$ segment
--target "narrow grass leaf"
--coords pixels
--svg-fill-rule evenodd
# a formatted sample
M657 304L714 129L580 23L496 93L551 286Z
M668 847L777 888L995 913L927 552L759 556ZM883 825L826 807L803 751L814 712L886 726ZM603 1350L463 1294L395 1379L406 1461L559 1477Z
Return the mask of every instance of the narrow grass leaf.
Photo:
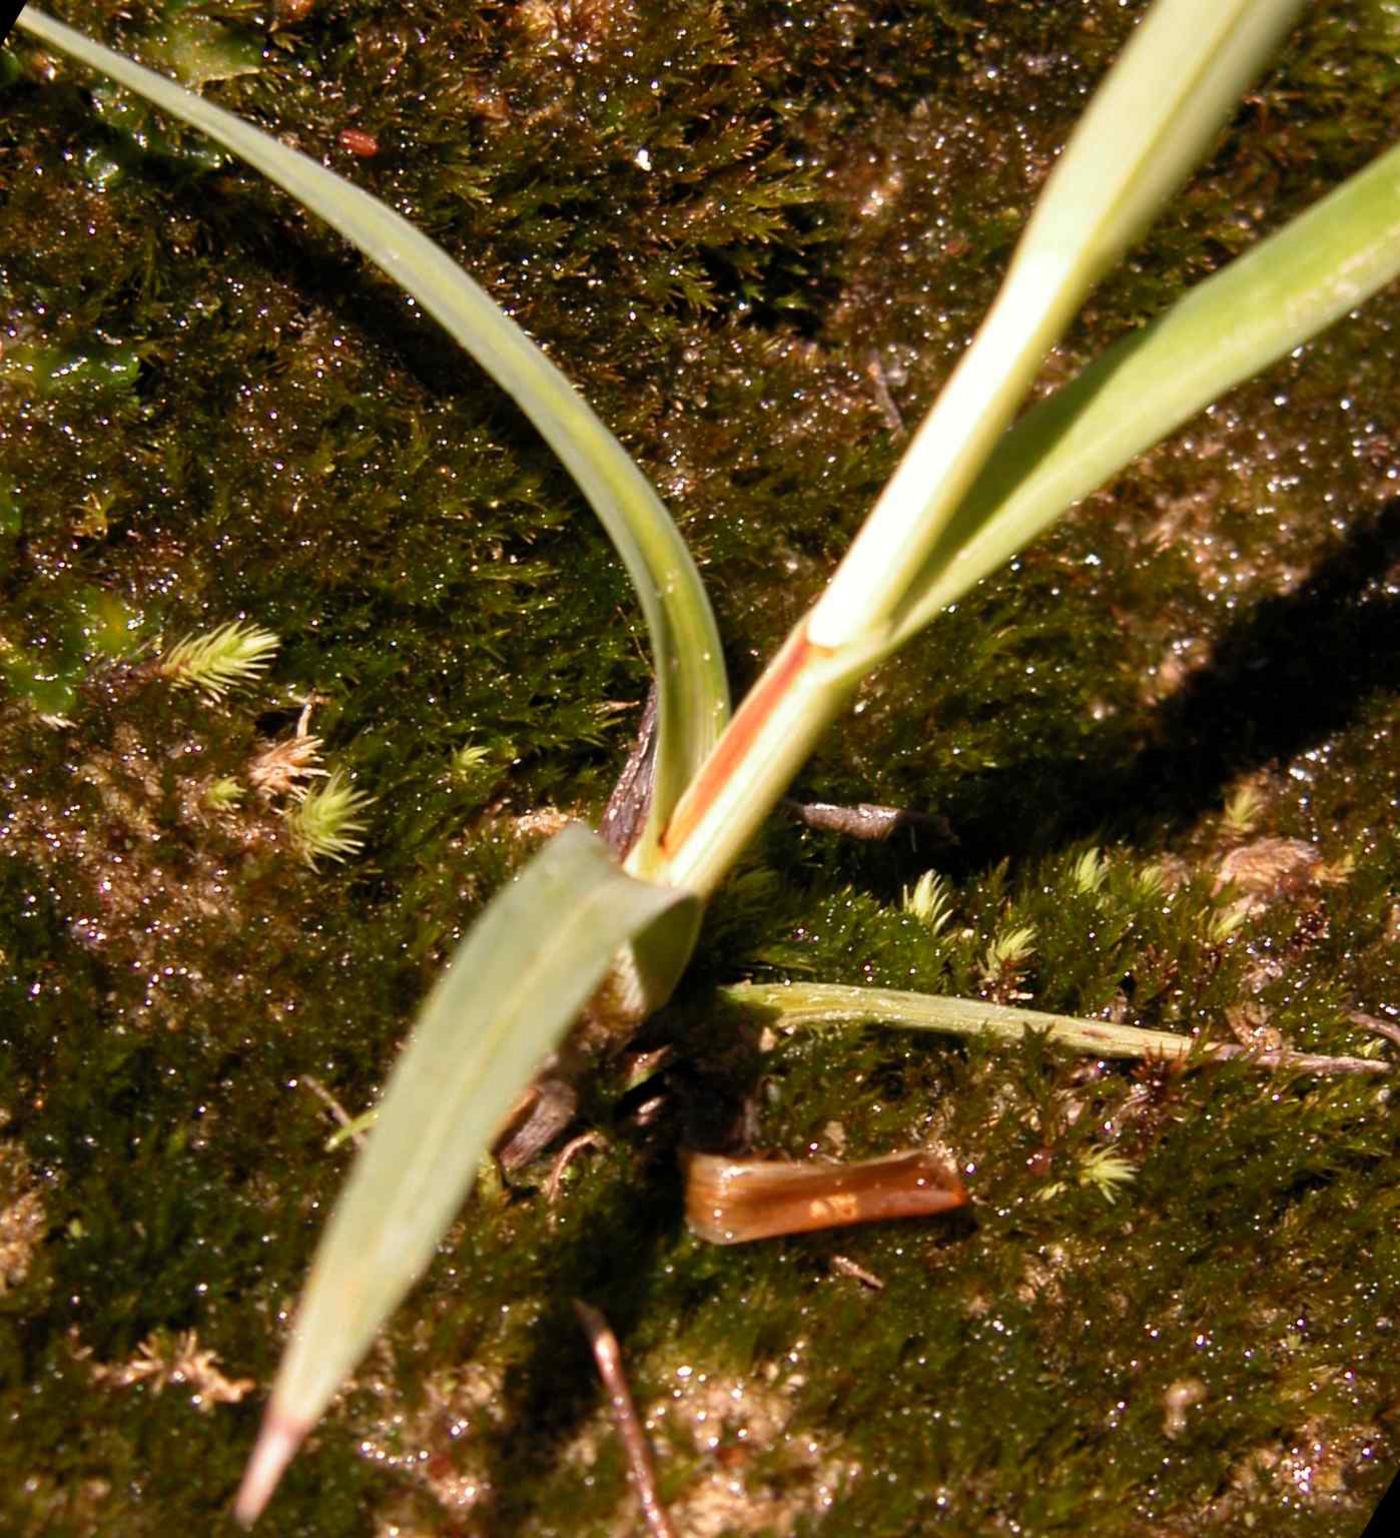
M419 303L515 399L574 477L607 530L637 591L649 630L659 691L658 738L651 814L642 839L652 846L682 790L728 719L728 694L718 633L699 573L668 512L634 462L560 371L528 337L448 255L392 209L314 161L203 98L29 7L18 17L18 27L141 95L152 104L195 127L272 180L349 240Z
M1392 148L1301 216L1189 292L1160 318L1119 342L1053 396L1035 407L1010 431L934 548L914 592L914 601L889 642L893 650L1054 522L1067 507L1105 483L1133 459L1235 385L1251 377L1343 317L1400 274L1400 152Z
M810 617L809 636L821 647L860 644L895 622L930 550L986 460L1052 346L1098 279L1199 159L1300 7L1301 0L1158 0L1137 29L1084 114L1038 201L995 303Z
M980 473L1051 346L1114 254L1123 249L1202 152L1297 10L1300 0L1158 0L1114 65L1048 182L994 306L818 603L790 635L687 790L665 832L662 863L648 873L706 893L718 884L832 719L844 708L859 677L911 634L903 619L928 588L930 551L952 547L945 528Z
M1393 1066L1384 1060L1296 1052L1289 1049L1257 1052L1234 1043L1203 1043L1193 1036L995 1004L987 1001L864 986L794 982L773 984L741 983L717 990L724 1000L742 1007L764 1010L782 1027L873 1024L1014 1045L1036 1032L1057 1045L1100 1058L1143 1059L1183 1062L1195 1052L1200 1062L1240 1059L1261 1067L1321 1075L1342 1074L1385 1075Z
M497 895L473 928L430 996L386 1087L376 1123L357 1161L318 1250L239 1504L243 1519L255 1517L292 1452L424 1267L455 1215L504 1116L604 978L620 946L664 917L688 918L695 899L624 875L599 838L575 825L547 844L515 882Z
M1045 1033L1054 1043L1100 1057L1184 1059L1197 1045L1194 1037L999 1005L986 1001L874 987L794 982L774 984L742 983L718 990L724 999L740 1006L773 1011L780 1026L871 1023L1015 1045L1032 1032Z

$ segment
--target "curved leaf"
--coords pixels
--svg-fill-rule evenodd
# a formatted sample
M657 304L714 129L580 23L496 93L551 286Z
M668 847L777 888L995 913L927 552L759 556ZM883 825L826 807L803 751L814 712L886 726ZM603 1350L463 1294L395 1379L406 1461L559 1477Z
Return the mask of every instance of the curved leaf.
M1104 80L1043 191L995 304L924 422L821 598L759 681L681 800L665 838L666 861L650 873L704 892L713 889L779 797L827 724L844 708L859 677L914 633L910 606L918 606L920 624L949 599L928 600L934 552L961 577L960 542L978 529L960 511L972 485L981 487L1000 471L1003 449L997 444L1048 350L1112 256L1136 235L1153 209L1190 168L1294 14L1300 0L1157 0ZM1063 509L1063 501L1046 512L1044 523Z
M894 626L928 553L989 456L1052 346L1109 263L1138 235L1150 217L1199 160L1301 5L1301 0L1156 0L1090 102L1038 200L993 307L909 447L809 620L809 635L818 645L837 647L874 640Z
M728 719L728 693L717 629L698 571L663 503L622 447L560 371L528 337L448 255L395 211L326 168L223 109L30 7L19 14L18 27L141 95L156 106L196 128L252 166L341 233L417 301L517 402L567 467L604 525L635 585L648 626L659 693L657 750L651 810L642 840L653 844L675 802Z

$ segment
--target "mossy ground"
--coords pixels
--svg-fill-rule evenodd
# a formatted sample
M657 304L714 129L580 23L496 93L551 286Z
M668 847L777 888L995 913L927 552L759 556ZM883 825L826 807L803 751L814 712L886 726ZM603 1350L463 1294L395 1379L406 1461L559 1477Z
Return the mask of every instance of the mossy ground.
M568 1300L583 1295L610 1315L654 1430L664 1492L687 1534L1357 1534L1395 1464L1400 1436L1396 1124L1388 1088L1227 1068L1181 1076L1084 1064L1036 1047L994 1054L868 1030L767 1041L707 992L746 974L945 988L1179 1030L1274 1032L1298 1049L1357 1052L1368 1040L1347 1013L1400 1008L1396 746L1400 312L1393 292L1178 433L869 682L802 782L812 796L904 803L946 815L958 843L869 848L779 824L713 908L691 980L655 1031L673 1044L663 1076L628 1094L618 1073L588 1086L585 1122L607 1133L548 1206L539 1170L473 1200L432 1271L294 1468L267 1521L278 1534L608 1534L635 1530L624 1471ZM279 196L115 92L19 40L0 61L0 541L4 545L0 1074L0 1528L34 1536L220 1531L313 1242L346 1170L313 1080L353 1111L368 1104L428 982L478 906L523 855L515 820L547 806L597 816L647 684L628 586L577 497L513 409L382 281ZM651 13L622 3L149 3L63 7L74 23L189 80L388 199L445 244L553 353L656 479L705 565L740 686L816 589L901 450L895 407L916 421L987 302L1032 196L1134 10L1113 4L688 4ZM1400 128L1393 5L1317 8L1146 245L1105 285L1047 371L1049 383L1370 158ZM972 1217L715 1250L683 1234L674 1147L743 1124L771 1149L867 1154L934 1137L956 1151L974 1195ZM362 856L314 870L298 854L275 796L209 797L294 729L307 700L327 758L375 798ZM154 673L157 647L242 616L284 639L266 679L214 704ZM1215 883L1225 854L1266 837L1307 841L1322 862L1258 881L1246 914ZM900 908L899 891L932 864L949 877L953 917L938 936ZM1084 1172L1107 1149L1136 1171L1111 1204ZM1025 925L1035 936L1019 967L988 967L988 944ZM882 1278L877 1292L832 1264L841 1255Z

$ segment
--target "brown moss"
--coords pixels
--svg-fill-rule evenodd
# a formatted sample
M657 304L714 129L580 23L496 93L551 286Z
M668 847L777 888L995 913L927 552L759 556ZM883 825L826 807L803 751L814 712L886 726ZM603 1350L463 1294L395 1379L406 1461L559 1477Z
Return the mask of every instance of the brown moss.
M0 1136L0 1297L22 1284L28 1275L48 1225L48 1219L44 1197L22 1146L8 1137ZM10 1119L8 1114L0 1110L0 1133Z

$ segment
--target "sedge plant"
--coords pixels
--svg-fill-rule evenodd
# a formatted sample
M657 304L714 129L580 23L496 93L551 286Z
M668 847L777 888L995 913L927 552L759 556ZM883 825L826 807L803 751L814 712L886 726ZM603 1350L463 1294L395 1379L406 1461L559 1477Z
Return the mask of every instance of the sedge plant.
M695 939L697 916L863 676L1121 467L1208 403L1353 309L1400 271L1400 151L1393 151L1102 356L1060 391L1016 419L1040 366L1089 293L1196 163L1297 12L1297 0L1158 0L1107 77L1046 184L993 307L831 581L730 720L715 625L695 568L655 494L570 385L451 260L393 211L258 130L31 10L20 21L27 30L208 133L340 231L416 298L518 401L571 470L618 546L647 617L658 689L658 728L648 816L621 867L594 836L576 827L558 836L491 905L432 993L385 1090L376 1124L320 1246L237 1509L246 1521L257 1516L296 1447L431 1256L506 1114L610 972L633 1017L670 997ZM798 997L735 995L815 1019L890 1018L908 1026L1009 1035L1033 1026L1100 1055L1184 1052L1184 1039L958 1001L834 997L809 990ZM1124 1173L1102 1171L1109 1191Z

